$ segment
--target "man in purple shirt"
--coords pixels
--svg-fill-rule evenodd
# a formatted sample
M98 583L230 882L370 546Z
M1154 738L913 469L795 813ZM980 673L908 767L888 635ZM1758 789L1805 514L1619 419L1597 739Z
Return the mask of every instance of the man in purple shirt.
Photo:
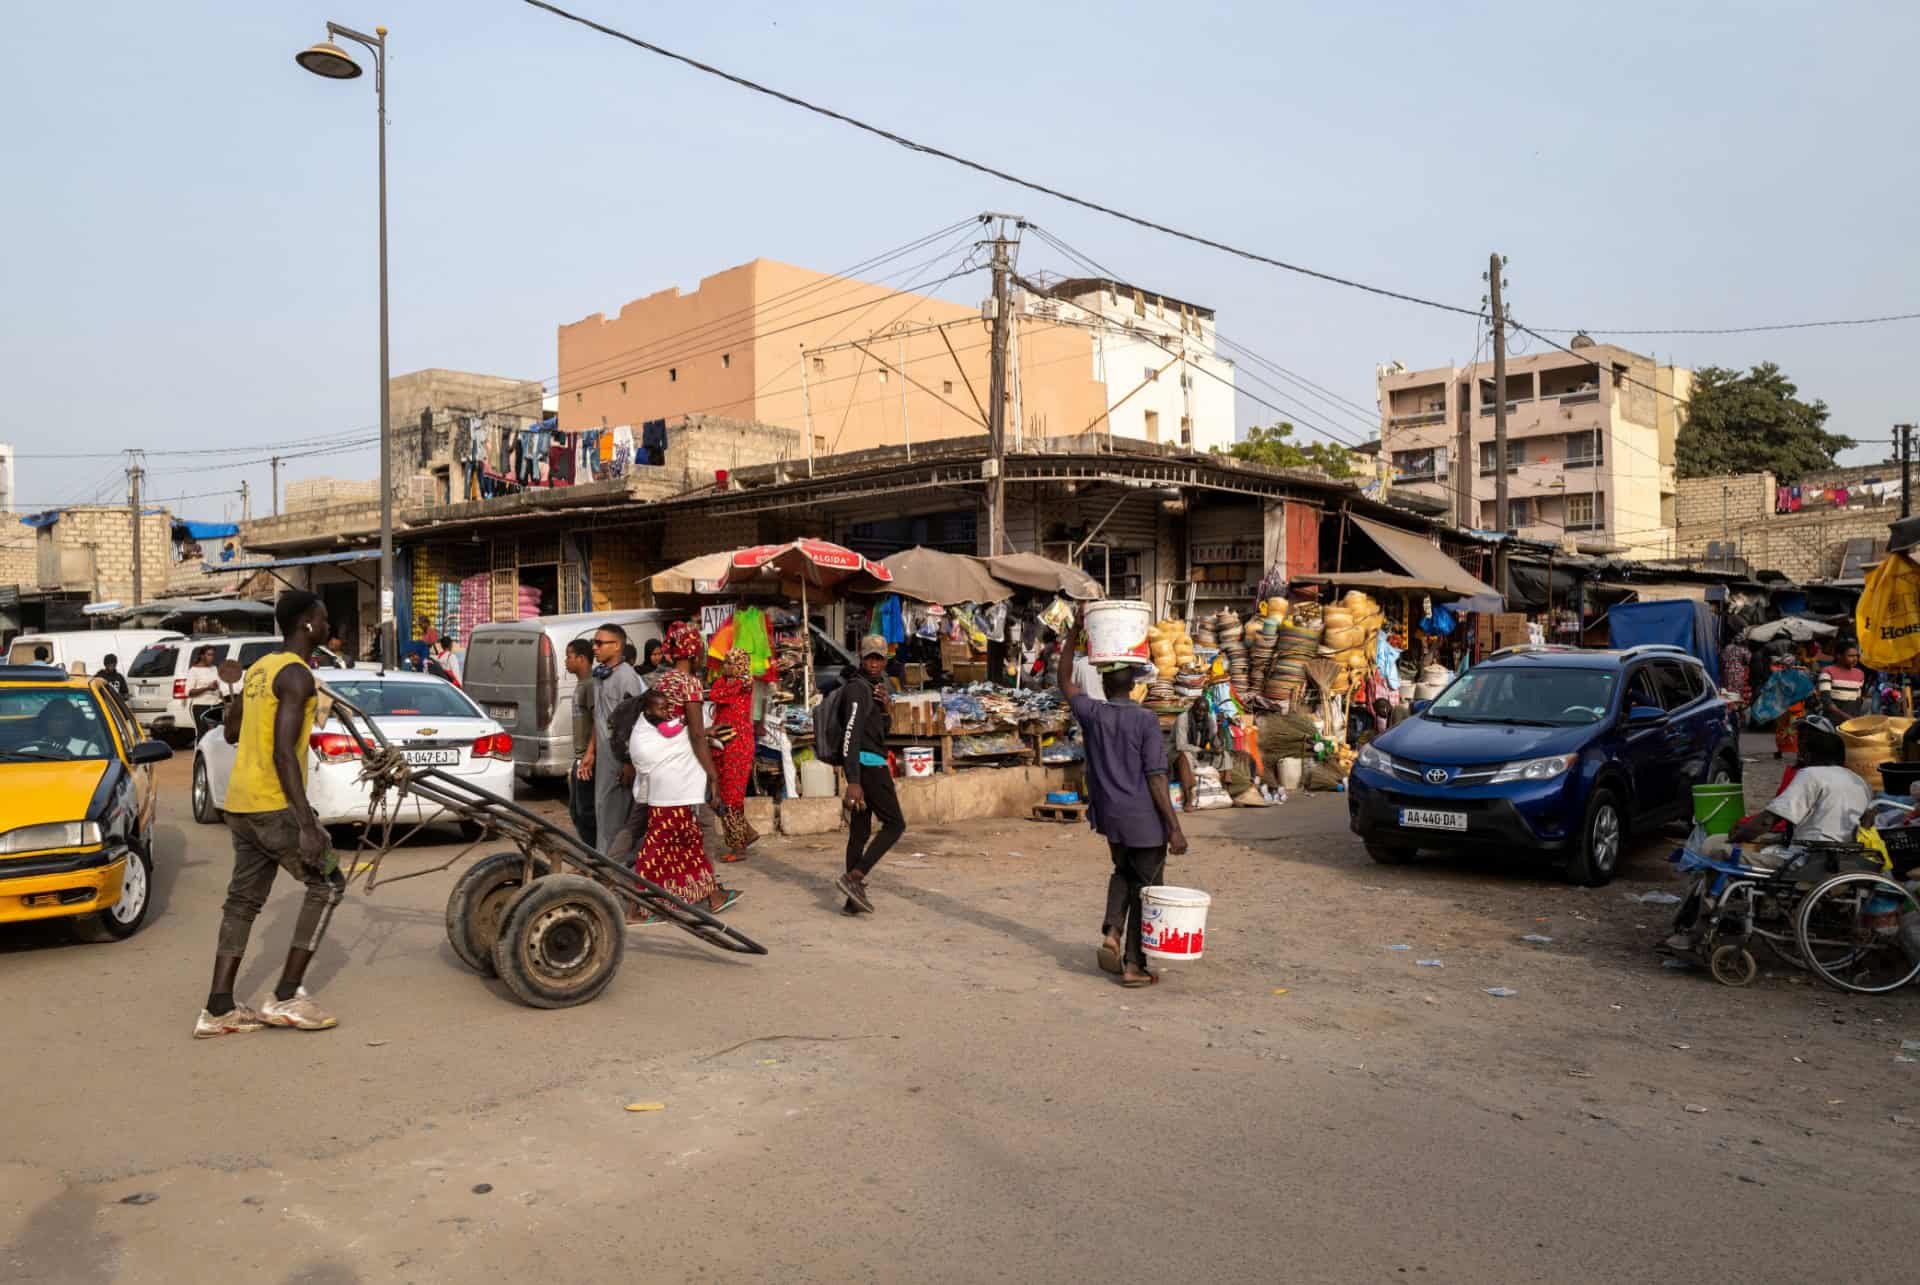
M1156 715L1129 699L1135 676L1129 665L1102 673L1103 700L1095 700L1074 679L1074 663L1085 637L1078 625L1059 656L1057 679L1083 732L1089 824L1108 841L1114 869L1108 884L1107 907L1097 959L1102 970L1119 975L1121 985L1132 988L1153 985L1158 976L1148 971L1141 943L1140 890L1162 882L1167 853L1184 854L1188 847L1169 798L1165 747Z

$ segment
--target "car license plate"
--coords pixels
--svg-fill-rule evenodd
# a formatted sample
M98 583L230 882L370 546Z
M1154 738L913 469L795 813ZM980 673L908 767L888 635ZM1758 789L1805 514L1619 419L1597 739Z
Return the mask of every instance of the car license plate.
M517 720L517 707L513 705L495 704L489 704L484 707L489 716L507 726L513 725Z
M1403 827L1463 831L1467 829L1467 815L1462 812L1441 811L1417 809L1401 809L1399 813L1399 824Z
M417 749L403 751L403 756L410 765L420 766L457 765L460 761L461 752L457 749Z

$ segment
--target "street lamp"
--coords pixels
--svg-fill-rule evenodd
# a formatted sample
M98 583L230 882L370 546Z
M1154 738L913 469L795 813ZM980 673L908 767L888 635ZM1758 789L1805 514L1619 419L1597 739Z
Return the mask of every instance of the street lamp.
M361 76L361 67L333 41L337 36L362 45L373 55L378 124L379 291L379 366L380 450L380 593L379 610L380 652L384 668L397 668L398 656L394 622L394 557L392 537L391 432L389 393L389 336L384 58L386 27L376 27L373 37L330 21L327 25L327 39L295 54L296 63L324 79L347 80Z

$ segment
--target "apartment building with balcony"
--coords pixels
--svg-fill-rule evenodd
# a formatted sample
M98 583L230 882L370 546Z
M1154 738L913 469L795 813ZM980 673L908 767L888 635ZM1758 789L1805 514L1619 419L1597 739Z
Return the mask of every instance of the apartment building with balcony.
M1385 366L1377 373L1383 455L1391 464L1396 487L1445 502L1459 525L1494 530L1497 471L1506 473L1509 502L1507 529L1526 538L1552 541L1578 551L1652 557L1672 551L1676 515L1675 442L1692 382L1692 371L1580 336L1567 352L1552 349L1509 357L1506 371L1507 439L1505 460L1496 459L1494 414L1496 401L1492 363L1414 371Z

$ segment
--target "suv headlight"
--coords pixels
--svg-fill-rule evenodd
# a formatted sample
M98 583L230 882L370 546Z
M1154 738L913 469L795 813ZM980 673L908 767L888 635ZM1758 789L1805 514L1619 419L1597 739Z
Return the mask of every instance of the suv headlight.
M0 855L14 855L45 850L98 845L102 842L100 826L96 821L52 823L17 828L0 835Z
M1564 774L1575 763L1576 755L1556 755L1540 758L1511 762L1502 766L1489 781L1494 784L1517 781L1538 781L1549 780Z
M1356 766L1389 773L1393 771L1393 761L1391 756L1375 748L1372 743L1368 743L1359 750L1356 760Z

